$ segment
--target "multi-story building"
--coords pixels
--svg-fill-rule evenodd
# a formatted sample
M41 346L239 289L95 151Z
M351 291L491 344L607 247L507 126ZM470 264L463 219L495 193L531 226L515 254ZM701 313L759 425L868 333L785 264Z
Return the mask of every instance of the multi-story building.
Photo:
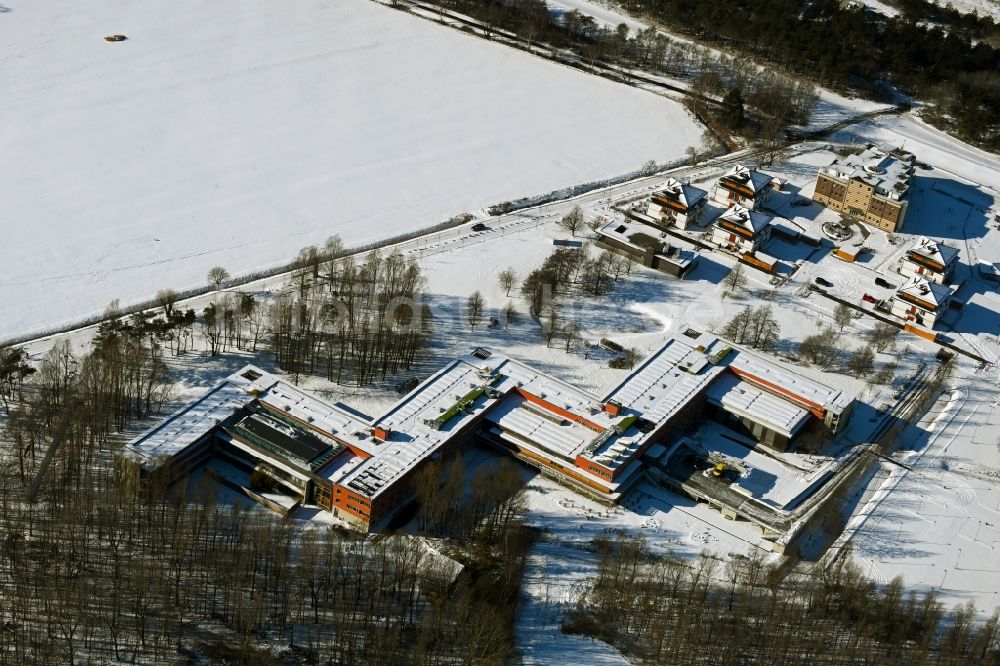
M712 231L712 242L721 248L737 254L752 254L764 245L771 236L771 215L748 209L739 204L734 204L715 221Z
M892 314L907 322L913 322L926 328L933 328L938 318L946 312L954 292L953 288L947 285L931 282L925 276L915 275L899 287L893 299L891 309Z
M666 342L603 399L506 356L482 348L445 366L379 417L368 418L314 398L272 374L249 365L126 446L120 459L142 475L165 475L169 481L191 471L196 464L226 468L215 476L261 503L286 513L302 502L312 502L364 532L384 525L414 497L414 477L424 464L462 450L476 440L494 445L581 493L612 504L644 476L643 453L653 445L673 442L681 433L700 424L710 409L770 446L784 450L814 416L834 434L844 423L854 400L751 353L733 349L715 336L689 331ZM253 479L263 475L271 481L266 489L253 486Z
M737 164L721 177L713 190L712 201L727 207L737 204L747 208L756 210L764 203L773 187L773 177L748 166Z
M704 190L678 181L671 177L666 183L663 189L654 193L648 204L646 214L651 218L657 221L663 226L675 226L681 229L685 229L691 224L697 224L701 218L707 198L708 193Z
M870 145L861 152L837 159L830 165L821 169L818 174L813 199L848 216L888 232L896 232L903 225L908 203L908 195L915 162L914 154L898 149L882 148Z
M954 271L959 259L959 250L939 242L934 241L922 236L915 246L910 249L900 261L898 268L898 272L907 277L922 276L928 280L940 284L947 284L951 282Z

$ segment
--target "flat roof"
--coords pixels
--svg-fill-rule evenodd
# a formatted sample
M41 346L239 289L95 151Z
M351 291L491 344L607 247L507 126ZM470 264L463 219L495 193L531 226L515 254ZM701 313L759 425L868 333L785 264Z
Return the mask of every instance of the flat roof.
M738 349L729 359L728 366L736 371L745 373L773 387L777 387L807 402L823 408L843 408L854 400L840 389L825 385L791 369L782 366L746 350Z
M125 445L123 454L136 460L145 466L159 459L175 456L243 408L255 401L277 413L284 414L302 423L308 430L303 431L324 445L333 446L342 441L367 452L376 450L378 443L367 436L365 423L346 412L314 398L276 376L252 365L248 365L218 383L203 395L172 414L156 426L144 432ZM299 444L277 437L273 444L289 444L288 452L294 457L308 461L316 458L303 459L310 452L298 449ZM304 433L302 442L309 441ZM329 437L332 441L324 441L323 436Z
M897 200L901 200L907 195L915 158L912 153L895 148L869 145L861 152L837 159L830 165L821 169L821 173L843 180L855 179L860 180L871 186L877 194Z
M605 399L619 402L622 407L642 416L650 421L659 422L668 418L696 392L712 381L724 370L720 367L701 365L696 359L705 357L693 346L677 336L669 340L641 364L638 369L608 394ZM687 372L684 367L698 367L697 375Z
M706 392L709 401L732 413L749 418L789 437L799 431L810 419L809 412L784 399L770 393L763 391L733 374L727 373L711 385Z
M559 418L554 414L534 405L516 392L509 395L490 410L485 418L503 429L537 443L540 448L572 462L598 434L593 430L569 419Z
M651 246L657 256L681 267L689 265L697 259L700 253L691 245L684 242L677 238L672 236L667 240L654 236L657 232L646 225L625 220L607 222L597 228L596 233L632 247L641 252L645 252Z
M278 419L264 412L247 415L236 424L236 428L243 429L255 436L264 440L283 451L290 457L298 459L307 463L331 451L332 447L302 429L282 422Z
M248 392L257 384L238 373L218 383L201 396L170 415L158 424L129 441L123 449L123 454L145 466L158 460L175 456L255 398Z

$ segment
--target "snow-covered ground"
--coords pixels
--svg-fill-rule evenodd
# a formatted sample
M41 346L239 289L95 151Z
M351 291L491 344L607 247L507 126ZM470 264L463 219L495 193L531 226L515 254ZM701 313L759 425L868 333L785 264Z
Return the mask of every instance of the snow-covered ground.
M647 28L647 24L630 16L613 2L597 0L546 0L546 5L556 13L567 13L574 10L591 17L600 25L613 29L623 23L629 27L630 35L634 37L636 33Z
M867 7L877 12L890 17L898 16L900 13L897 8L887 2L876 0L863 0L863 4Z
M291 260L299 249L338 232L351 246L430 226L456 214L504 200L635 170L648 160L669 161L700 142L701 130L679 105L654 95L588 75L372 3L354 0L306 0L293 6L237 2L93 0L84 10L69 0L4 2L0 79L6 82L0 113L0 198L4 203L4 242L0 252L1 338L53 326L100 312L115 297L124 304L148 299L157 289L199 285L209 267L221 264L237 275ZM108 43L102 38L115 32L129 36L126 42Z
M891 108L891 104L876 102L859 98L846 97L826 89L818 88L819 97L808 122L804 129L815 130L826 128L844 120L860 114L873 112Z
M933 3L944 6L950 5L959 12L966 13L976 13L981 16L991 16L996 22L1000 22L1000 0L928 0Z
M961 249L961 261L955 277L965 281L955 298L965 306L944 317L944 330L993 363L980 370L962 361L949 381L949 388L934 409L919 423L907 429L898 440L902 451L893 457L904 466L883 462L885 472L871 481L869 499L855 510L845 537L867 574L882 582L901 575L905 584L923 590L935 589L947 605L972 601L987 615L1000 604L1000 565L995 565L1000 541L1000 374L995 363L1000 355L1000 300L996 295L996 285L982 280L974 270L976 260L1000 261L1000 229L989 219L1000 197L1000 158L957 141L908 114L859 124L833 137L837 140L870 141L904 146L932 168L917 168L909 212L895 249L886 245L877 231L864 244L884 247L870 262L870 268L892 279L895 260L912 242L915 234L925 234ZM813 269L843 282L850 265L831 263ZM865 292L872 288L863 269L853 272ZM926 346L907 340L914 348Z
M900 146L916 154L918 160L968 180L1000 191L1000 158L995 154L972 147L922 121L911 112L897 116L888 116L854 125L831 136L831 140L856 143L865 141Z
M1000 417L1000 390L986 378L973 376L975 387L958 387L944 396L937 408L919 424L907 430L900 439L904 450L894 458L911 469L883 462L890 475L847 526L854 554L866 574L883 583L899 575L907 585L922 590L936 590L944 602L950 605L971 601L987 615L1000 604Z

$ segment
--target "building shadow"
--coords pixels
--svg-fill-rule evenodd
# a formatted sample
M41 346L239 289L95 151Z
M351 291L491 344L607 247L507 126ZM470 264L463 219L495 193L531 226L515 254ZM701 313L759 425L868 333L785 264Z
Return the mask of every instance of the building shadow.
M984 237L988 231L989 211L993 203L992 197L973 186L953 180L917 174L913 178L908 209L901 231L908 234L921 235L943 240L948 239L959 241Z

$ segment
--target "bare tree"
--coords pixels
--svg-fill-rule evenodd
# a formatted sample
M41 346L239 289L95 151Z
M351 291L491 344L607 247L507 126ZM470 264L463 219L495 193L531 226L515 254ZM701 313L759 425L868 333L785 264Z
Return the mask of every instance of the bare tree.
M569 352L574 344L579 338L579 332L578 327L575 321L569 321L563 328L563 333L565 341L564 351Z
M517 285L517 275L513 268L509 267L498 274L498 281L501 288L505 290L505 295L509 297L510 291Z
M856 377L860 377L871 373L874 367L874 350L867 345L859 348L850 354L847 360L847 369Z
M798 347L799 354L811 362L825 366L829 365L839 354L836 346L837 334L830 326L823 329L818 333L806 337Z
M546 319L542 326L542 332L546 340L547 346L550 346L552 340L559 330L559 326L560 318L558 310L554 304L550 304L546 313Z
M515 323L518 313L516 307L512 301L508 301L501 312L505 330L507 330L511 324Z
M852 319L855 312L853 308L845 304L841 303L836 306L833 315L834 321L839 326L839 330L842 332L844 328Z
M739 262L733 268L723 279L723 284L727 289L727 294L732 294L733 291L746 289L748 279L744 273L743 264Z
M584 224L584 215L582 209L577 205L562 218L560 224L565 230L570 231L574 238L576 233Z
M485 299L478 290L472 293L467 300L466 309L467 318L470 325L470 330L474 330L482 319L485 306Z
M210 286L217 291L221 288L224 283L230 278L230 274L224 267L216 266L209 270L207 276L207 280Z
M172 316L173 308L176 303L179 299L179 295L174 289L165 289L157 292L156 297L157 302L162 308L165 316L168 320Z
M220 317L218 309L215 303L213 302L203 310L202 329L202 333L209 344L210 354L214 356L218 354L221 350L224 333L223 322Z
M778 341L780 334L780 327L769 304L764 304L755 309L748 306L731 319L724 328L722 334L727 338L738 344L745 344L754 348L766 350L771 348Z
M873 330L869 332L868 337L870 342L877 352L881 352L893 344L896 336L899 332L899 328L887 322L877 322L874 327Z

